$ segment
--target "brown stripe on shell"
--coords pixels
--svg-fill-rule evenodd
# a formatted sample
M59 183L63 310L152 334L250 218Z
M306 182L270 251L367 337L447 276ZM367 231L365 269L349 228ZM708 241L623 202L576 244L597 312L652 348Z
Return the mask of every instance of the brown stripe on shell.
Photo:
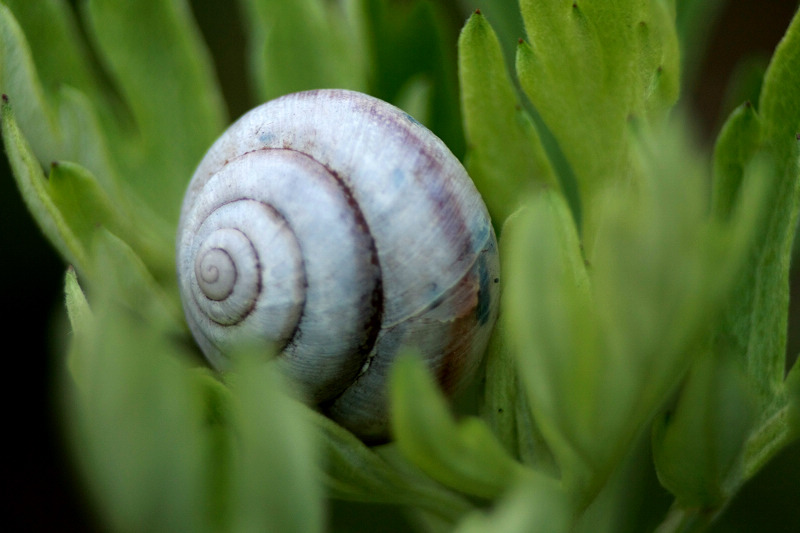
M374 286L370 298L370 313L363 329L364 335L362 340L359 344L358 353L364 355L366 364L371 353L380 331L383 318L384 307L383 303L384 299L381 269L376 245L369 227L361 209L348 186L335 170L315 159L316 163L324 167L344 195L348 205L352 212L357 226L367 236L370 256L370 264L376 269L373 276ZM302 335L300 328L302 321L302 312L301 317L287 345L291 345L299 340ZM296 152L313 159L310 155L290 147L274 149ZM265 148L262 150L272 150L272 148Z
M461 247L458 251L457 259L459 262L469 255L474 252L470 229L467 225L466 215L461 209L460 203L454 200L455 194L453 186L456 180L445 179L441 180L432 180L428 182L434 186L427 189L431 193L438 192L429 196L435 200L435 209L434 213L442 228L449 230L445 235L449 242L460 242ZM442 162L424 152L425 161L419 176L414 175L418 182L422 182L421 176L442 173Z
M467 225L465 216L459 208L461 204L453 199L456 197L453 186L456 180L447 179L435 180L424 180L424 176L443 175L443 162L427 151L419 151L420 162L415 165L412 177L418 183L427 185L426 190L430 192L429 197L434 199L435 213L439 225L450 230L446 235L450 242L460 242L462 248L457 251L459 261L474 252L470 229ZM382 134L395 134L400 144L408 144L409 139L422 144L418 130L426 128L410 116L398 109L388 109L378 100L367 99L355 100L346 92L332 92L324 90L311 90L293 95L298 99L320 99L324 97L332 101L341 100L352 106L354 110L370 117L373 122L381 125ZM327 165L328 170L335 174Z
M450 341L444 351L435 370L436 379L447 396L452 395L463 382L462 378L473 370L467 363L478 359L471 356L472 340L479 328L477 310L478 304L479 280L475 278L474 270L470 270L459 282L455 287L455 292L464 296L456 301L460 304L454 310L449 336Z
M457 255L458 262L473 252L473 246L470 229L466 223L466 218L460 207L460 203L455 200L456 196L453 186L457 180L449 179L426 180L425 177L433 175L445 176L443 161L427 150L418 151L419 159L411 176L419 185L425 185L429 198L433 199L435 208L434 212L440 227L450 230L445 235L449 242L460 242L461 246ZM423 126L409 115L398 110L395 116L403 120L388 120L389 114L382 107L375 105L363 105L358 108L365 110L372 120L379 123L383 126L386 133L396 133L400 143L407 144L409 139L422 144L421 137L417 132Z

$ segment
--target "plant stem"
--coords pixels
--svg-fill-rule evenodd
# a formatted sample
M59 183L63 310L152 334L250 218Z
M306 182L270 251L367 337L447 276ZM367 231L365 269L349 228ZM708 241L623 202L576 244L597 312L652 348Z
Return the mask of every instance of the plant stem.
M797 437L790 429L789 421L791 404L787 404L774 412L751 436L746 445L742 475L734 489L730 493L727 501L716 508L682 508L674 504L660 525L656 528L654 533L696 533L705 531L722 512L730 499L746 481L754 475L777 453Z
M755 474L775 455L796 437L790 430L789 419L791 404L786 404L778 410L771 416L755 431L746 444L744 460L743 481L747 480Z
M709 527L724 508L724 505L717 509L693 508L687 509L679 507L674 504L662 522L654 531L654 533L698 533L704 531Z

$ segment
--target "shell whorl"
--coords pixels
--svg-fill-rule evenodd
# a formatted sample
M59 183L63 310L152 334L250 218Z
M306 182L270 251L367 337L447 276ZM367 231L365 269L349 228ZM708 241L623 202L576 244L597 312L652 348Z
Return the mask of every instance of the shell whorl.
M196 306L189 311L196 323L202 325L201 334L210 345L203 348L216 366L224 366L224 356L234 329L237 342L247 338L270 340L297 369L300 381L307 381L299 370L314 367L313 380L307 385L314 400L321 400L341 391L340 381L344 374L353 378L361 368L377 333L381 313L380 290L381 279L374 242L342 184L327 169L304 154L292 150L267 148L248 153L230 161L206 183L203 194L186 223L199 228L193 236L186 261L192 261L195 275L190 277ZM225 299L215 300L218 291L204 291L196 275L210 253L221 260L219 266L230 268L224 279L233 279L233 289ZM351 356L355 353L364 354L360 362ZM221 247L223 237L232 247Z
M292 94L266 103L243 116L213 145L195 172L184 200L178 234L178 277L188 323L201 348L214 366L225 368L226 352L243 339L268 340L282 352L279 363L331 417L366 438L386 433L385 379L392 360L402 345L416 345L446 388L455 387L477 365L496 316L498 263L495 238L484 204L459 162L438 138L401 111L375 98L345 90L323 90Z

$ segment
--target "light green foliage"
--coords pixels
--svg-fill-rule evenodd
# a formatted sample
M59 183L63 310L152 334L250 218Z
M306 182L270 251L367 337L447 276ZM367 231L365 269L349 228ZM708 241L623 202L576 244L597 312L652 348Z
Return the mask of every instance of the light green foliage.
M201 391L186 366L174 357L175 351L163 336L150 334L146 322L106 300L108 293L94 300L92 312L87 313L74 278L68 278L70 312L76 344L81 350L73 352L71 365L77 386L68 389L70 426L77 458L87 473L87 480L102 504L100 508L109 525L119 531L167 531L189 527L199 532L206 517L196 511L205 507L204 461L205 445ZM112 277L114 272L108 272L105 277Z
M746 195L747 180L759 182L763 193L762 205L769 207L753 221L754 233L759 236L751 247L742 272L729 295L719 320L714 324L711 342L711 360L698 362L693 369L686 389L681 393L674 421L666 423L666 433L660 437L657 425L654 435L657 465L662 479L681 501L714 509L733 493L785 444L797 437L791 379L784 380L789 266L798 211L800 155L797 135L800 130L800 103L786 94L800 83L800 18L796 15L766 72L757 107L747 103L734 111L720 133L714 152L714 182L712 214L720 220L732 217L731 206ZM703 435L694 449L689 449L689 437L698 433L703 418L719 430ZM710 374L711 370L730 379L723 381ZM675 468L687 469L676 477ZM743 443L738 451L733 443Z
M592 262L585 262L571 215L563 197L555 192L540 193L527 207L509 219L501 240L507 285L516 289L504 295L504 316L510 345L520 362L520 375L525 383L534 416L567 484L580 497L592 498L648 420L680 378L695 353L698 336L703 333L744 256L743 246L748 242L748 224L739 219L736 226L720 227L705 219L701 183L689 164L670 171L664 162L675 157L663 144L652 154L653 145L637 146L642 173L638 189L613 187L598 199L605 216L602 231L598 231ZM671 257L682 257L681 268L671 267Z
M322 435L321 439L326 459L326 468L322 475L329 493L336 498L352 501L379 503L397 503L429 513L449 523L453 522L472 507L465 497L443 487L405 460L394 447L385 447L370 448L351 433L318 413L308 410L308 414Z
M69 411L75 451L111 528L121 531L322 531L322 487L317 483L315 461L317 447L309 425L301 414L306 408L288 396L276 371L258 363L246 353L237 360L237 371L227 388L203 370L190 369L188 356L171 341L171 336L151 333L152 325L166 322L147 307L124 309L117 298L127 290L115 288L121 279L112 254L101 249L97 254L101 276L91 312L73 274L67 275L67 303L77 349L70 356L70 366L76 386L69 388ZM306 509L303 513L296 512L296 504ZM143 302L149 295L137 295Z
M588 219L595 216L593 201L598 187L628 179L625 170L630 156L627 129L629 119L658 120L676 99L678 87L678 44L673 22L674 12L666 1L620 2L612 6L602 2L542 1L529 0L519 2L529 41L520 44L517 54L517 71L524 91L557 141L575 175L583 211ZM588 246L591 242L594 224L590 221L583 236Z
M731 198L735 198L741 177L759 171L768 191L765 200L770 207L767 218L761 221L757 231L764 237L753 250L753 256L718 333L721 351L733 351L739 360L744 359L763 406L780 397L783 378L788 302L788 276L794 230L797 219L800 184L797 179L800 157L797 134L800 129L800 102L786 94L800 85L800 17L796 16L779 46L766 73L760 99L755 110L746 105L744 110L734 112L721 133L715 152L716 210L724 213Z
M302 0L287 2L279 0L265 1L247 0L242 3L250 29L250 57L259 99L265 101L310 87L334 87L365 91L367 86L368 48L366 44L364 15L360 0L349 0L337 3Z
M129 112L139 140L139 151L129 157L123 170L127 173L132 167L138 170L131 186L173 225L177 220L180 203L185 187L185 176L190 176L200 157L223 128L226 120L220 92L212 75L210 60L191 17L185 0L145 0L134 4L115 0L91 0L84 6L90 35ZM141 27L148 27L148 39L142 39ZM182 150L171 150L179 138ZM133 18L138 24L130 24Z
M526 393L519 377L515 353L509 345L506 320L501 319L498 323L489 350L490 356L486 362L486 380L481 411L481 415L507 450L514 457L525 464L535 467L551 475L558 473L537 423L531 415Z
M20 131L8 102L4 100L2 104L2 132L7 155L18 187L27 206L45 235L65 259L79 268L84 268L88 260L85 248L68 224L48 193L44 174L41 167L38 163L27 140Z
M525 474L519 465L509 458L482 420L469 418L456 423L448 412L445 400L420 360L407 357L398 359L394 369L391 403L393 407L393 432L397 438L397 445L408 458L434 479L449 487L472 495L489 499L496 497Z
M483 16L477 13L470 18L460 36L459 74L462 81L461 94L465 128L469 149L466 166L470 175L480 189L493 191L485 197L494 220L502 221L516 209L527 191L538 185L556 186L556 177L539 139L531 118L522 106L511 79L506 70L498 40L491 27Z
M502 531L508 533L522 533L534 531L547 531L551 533L569 532L569 506L568 499L560 488L547 480L538 478L520 483L509 491L508 495L489 515L479 512L475 512L465 518L456 530L459 533L475 533L489 531Z
M754 412L754 399L740 368L730 359L719 361L709 354L695 363L684 385L674 411L668 410L653 426L654 456L661 483L676 495L681 506L715 508L731 496L742 473L741 449L751 429Z
M378 0L240 0L256 103L288 92L318 87L356 88L396 103L430 126L462 158L495 219L502 261L502 309L479 384L478 415L456 416L413 352L400 357L390 376L393 442L370 446L294 397L291 388L252 347L244 347L224 376L203 368L183 320L174 277L174 232L183 191L201 155L229 121L213 67L186 0L85 0L76 14L64 0L1 0L0 10L0 119L5 150L23 200L43 232L68 264L64 290L72 337L63 364L64 407L72 451L106 526L114 531L326 531L327 509L338 500L399 505L424 529L434 531L638 531L663 518L659 531L695 531L706 527L769 459L800 436L800 373L797 363L784 378L789 266L800 197L800 15L796 15L763 76L758 100L737 106L720 133L712 154L698 148L682 114L673 110L685 70L697 66L705 27L697 24L722 4L692 0L505 0L469 16L458 39L443 3ZM645 499L643 471L675 497L672 507Z
M318 446L310 424L301 416L306 407L288 397L283 383L275 368L265 366L260 353L240 361L231 380L231 391L234 402L231 408L231 426L225 436L234 441L229 445L233 451L228 483L231 489L225 518L230 530L238 532L261 531L323 532L324 509L322 503L323 492L318 480L316 467ZM229 530L224 525L220 529Z

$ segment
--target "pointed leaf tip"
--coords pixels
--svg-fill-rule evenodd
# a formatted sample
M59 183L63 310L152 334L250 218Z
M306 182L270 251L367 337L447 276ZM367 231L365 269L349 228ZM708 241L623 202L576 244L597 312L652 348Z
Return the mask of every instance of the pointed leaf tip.
M521 191L547 184L555 184L555 178L531 118L522 107L517 91L506 67L500 42L489 21L484 17L472 16L459 37L459 79L461 87L461 103L467 143L470 148L467 160L467 171L483 195L493 219L501 222L514 210L521 196Z

